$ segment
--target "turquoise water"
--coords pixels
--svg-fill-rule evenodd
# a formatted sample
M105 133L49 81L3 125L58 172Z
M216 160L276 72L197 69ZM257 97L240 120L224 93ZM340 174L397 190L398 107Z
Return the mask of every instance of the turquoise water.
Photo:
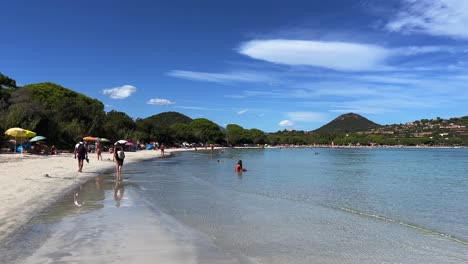
M80 252L94 252L93 256L107 257L111 249L95 250L98 245L90 241L107 241L106 234L122 233L121 229L113 225L101 225L119 219L129 224L141 223L123 236L130 240L143 241L153 236L151 232L140 234L140 229L147 230L156 222L185 240L179 242L194 245L198 261L180 263L220 263L220 259L234 263L468 263L468 149L228 149L211 154L203 151L181 153L174 157L127 165L124 169L122 188L123 199L116 199L113 174L101 175L101 180L93 180L79 190L83 206L77 206L71 195L34 220L31 229L11 243L9 250L30 240L26 252L12 254L11 260L28 258L28 263L64 262L64 257L56 252L55 244L63 244ZM234 165L241 158L247 171L241 174L234 173ZM135 243L125 243L125 248L136 249ZM112 258L112 263L118 263L119 258ZM77 240L65 240L71 235ZM153 263L149 260L134 263ZM77 241L88 240L88 244ZM151 248L151 242L144 245Z
M267 150L228 150L222 154L218 152L211 158L204 154L194 154L188 159L178 162L177 166L163 168L170 176L183 175L205 181L214 187L240 193L244 193L274 199L283 199L302 204L310 204L364 214L370 216L375 215L391 221L397 221L468 241L468 150L464 149L269 149ZM241 176L233 177L233 167L237 159L242 159L248 171ZM160 178L155 184L164 184L167 178Z
M443 251L453 245L460 248L454 255L468 256L468 151L464 149L262 149L256 150L227 150L223 153L217 152L212 157L206 153L191 153L171 161L174 166L159 165L164 174L154 173L153 189L147 191L153 202L183 222L215 237L230 249L234 244L244 254L266 258L268 263L289 263L307 263L317 257L333 255L337 256L325 259L363 263L361 258L343 257L361 252L370 262L411 263L453 263L448 260L457 257L452 255L439 258L433 254L435 246ZM242 159L248 171L239 176L232 171L237 159ZM299 252L277 256L276 252L295 252Z

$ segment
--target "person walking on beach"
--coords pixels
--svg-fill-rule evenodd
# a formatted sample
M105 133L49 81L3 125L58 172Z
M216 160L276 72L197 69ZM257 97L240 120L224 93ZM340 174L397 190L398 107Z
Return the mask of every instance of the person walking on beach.
M125 157L125 155L123 145L119 144L117 144L114 149L114 159L116 163L116 170L117 174L121 174L123 164Z
M97 160L102 160L102 146L100 141L97 141L95 146L96 148Z
M88 156L88 152L86 147L84 143L83 142L79 142L75 147L74 158L77 159L78 159L78 172L82 172L83 165L85 158L89 163Z
M164 154L165 146L162 142L161 144L160 147L161 154L161 158L164 158Z

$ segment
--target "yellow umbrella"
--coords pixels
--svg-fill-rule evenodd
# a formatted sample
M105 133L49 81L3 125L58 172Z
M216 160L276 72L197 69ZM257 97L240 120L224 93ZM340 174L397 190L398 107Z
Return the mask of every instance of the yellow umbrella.
M25 134L27 130L17 127L13 127L15 128L11 128L6 131L5 132L6 135L13 136L17 137L17 136Z
M26 133L18 136L18 137L23 138L31 138L36 136L36 133L32 131L28 130L26 130Z
M6 135L13 136L15 137L15 153L16 151L16 138L25 138L32 137L36 136L36 133L32 131L17 127L13 127L15 128L11 128L6 131L5 132Z

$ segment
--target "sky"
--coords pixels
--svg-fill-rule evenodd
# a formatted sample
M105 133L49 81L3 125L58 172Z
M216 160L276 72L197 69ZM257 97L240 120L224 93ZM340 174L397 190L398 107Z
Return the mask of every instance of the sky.
M86 0L76 1L10 1L0 0L2 7L0 49L0 72L16 80L18 85L50 81L104 102L106 111L123 111L133 118L145 118L162 112L175 111L193 118L206 118L222 126L237 124L247 129L255 128L270 132L287 129L314 130L342 114L354 112L382 125L404 123L426 118L448 118L468 115L468 0L376 0L278 1L274 0L198 1L159 0L155 1L90 1Z

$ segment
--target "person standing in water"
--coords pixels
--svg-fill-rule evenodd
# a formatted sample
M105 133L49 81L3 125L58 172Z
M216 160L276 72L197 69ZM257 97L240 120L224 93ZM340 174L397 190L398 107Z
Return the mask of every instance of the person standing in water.
M242 160L239 160L235 167L235 172L240 172L245 171L247 170L243 168Z

